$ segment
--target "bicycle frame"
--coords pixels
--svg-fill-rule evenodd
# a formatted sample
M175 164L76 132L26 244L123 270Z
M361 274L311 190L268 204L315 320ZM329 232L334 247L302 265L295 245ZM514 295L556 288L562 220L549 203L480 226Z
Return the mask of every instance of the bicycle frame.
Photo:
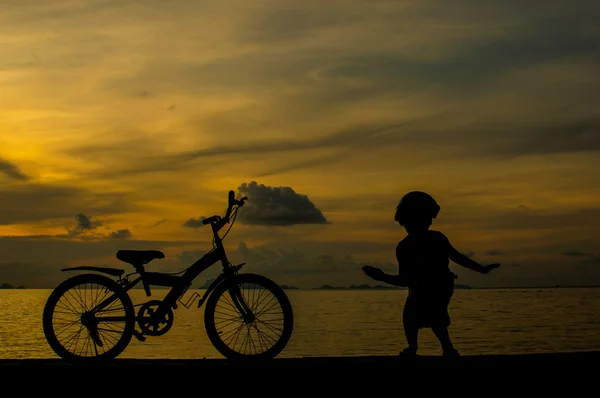
M210 294L218 285L234 275L245 263L234 266L228 260L221 238L218 233L225 223L229 223L229 218L232 208L232 192L230 192L230 204L227 209L226 216L222 219L216 216L206 219L204 223L210 223L214 238L215 246L198 260L187 268L181 276L157 272L146 272L144 264L134 265L136 272L132 273L140 275L130 282L127 278L130 274L123 279L118 278L126 293L141 282L147 297L151 296L150 286L162 286L171 288L157 309L150 317L161 319L172 308L177 308L177 302L187 291L195 278L208 268L220 261L222 265L223 271L211 284L199 301L198 308L203 304ZM245 319L254 317L242 297L239 288L236 284L232 284L229 290L232 300ZM116 299L118 295L112 295L97 305L92 311L94 313L102 310ZM105 321L125 321L124 317L109 316L101 318ZM243 204L244 197L241 202L237 201L239 207Z

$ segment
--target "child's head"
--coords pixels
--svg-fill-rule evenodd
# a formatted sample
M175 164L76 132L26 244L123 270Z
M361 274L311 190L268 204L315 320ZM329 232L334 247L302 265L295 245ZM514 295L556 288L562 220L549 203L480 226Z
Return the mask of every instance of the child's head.
M440 210L439 206L433 198L427 193L419 191L412 191L403 196L396 208L395 219L398 223L404 227L409 234L428 230L432 223L432 219L437 217Z

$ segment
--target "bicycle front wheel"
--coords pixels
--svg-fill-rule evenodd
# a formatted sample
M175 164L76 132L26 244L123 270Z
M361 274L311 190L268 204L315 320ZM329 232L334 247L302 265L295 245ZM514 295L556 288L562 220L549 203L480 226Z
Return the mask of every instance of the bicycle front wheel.
M48 343L55 353L65 360L72 362L88 362L114 359L126 348L132 337L135 325L135 316L133 304L130 298L120 285L114 281L104 276L96 274L84 274L69 278L56 287L50 295L44 308L43 315L43 330ZM98 310L98 305L109 300L109 304Z
M293 328L293 313L291 303L282 288L277 284L264 276L253 274L240 274L218 285L207 301L205 311L205 325L208 337L215 348L224 356L229 359L272 358L278 355L286 346L291 336ZM244 317L237 305L242 300L250 311L250 317Z

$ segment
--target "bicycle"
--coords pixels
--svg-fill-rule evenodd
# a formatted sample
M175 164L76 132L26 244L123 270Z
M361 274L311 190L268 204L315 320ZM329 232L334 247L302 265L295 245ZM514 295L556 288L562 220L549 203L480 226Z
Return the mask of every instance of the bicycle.
M58 356L69 362L87 362L112 360L123 352L134 336L140 341L145 341L147 336L162 336L170 330L174 322L173 310L178 308L178 302L188 308L199 298L197 309L205 303L204 323L209 339L218 352L228 359L267 359L276 357L289 342L293 328L293 311L290 301L281 287L269 278L253 273L238 273L244 264L232 265L228 260L223 244L223 240L233 225L238 211L247 198L235 200L234 191L230 191L227 209L224 218L217 215L202 220L204 225L210 224L213 232L213 248L184 270L177 273L148 272L144 266L155 259L161 259L166 256L159 250L118 250L115 256L120 260L134 266L135 271L123 277L124 269L84 266L65 268L60 271L93 271L70 277L58 285L49 295L43 311L43 331L49 345ZM184 303L183 297L196 277L220 260L223 272L211 283L202 296L196 292ZM134 306L128 291L141 282L147 297L151 296L151 286L171 287L163 300L153 300ZM254 286L264 288L270 298L252 288L244 295L244 290ZM224 312L218 307L221 299L232 307ZM226 233L220 238L219 231L227 224L231 224ZM58 340L70 330L75 332L63 342ZM74 304L65 304L62 299L75 298ZM263 332L276 332L276 337L265 336ZM82 310L78 311L74 305L83 303ZM90 305L85 305L82 301L92 298ZM252 298L258 301L253 305L247 301ZM259 320L259 316L268 316L267 320ZM274 326L267 324L268 319L274 321ZM249 341L257 335L258 342ZM244 333L239 347L240 332ZM71 320L63 319L70 315L74 316ZM225 316L226 320L220 320L219 316ZM242 325L233 326L236 321Z

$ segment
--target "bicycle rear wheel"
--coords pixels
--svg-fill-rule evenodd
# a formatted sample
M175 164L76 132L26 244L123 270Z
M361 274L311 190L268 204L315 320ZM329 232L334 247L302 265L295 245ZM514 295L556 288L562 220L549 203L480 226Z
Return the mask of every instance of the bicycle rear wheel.
M286 346L291 336L293 328L293 313L291 303L282 288L277 284L264 276L253 274L240 274L217 286L207 301L205 311L205 325L208 337L216 349L224 356L229 359L272 358L278 355ZM253 316L249 319L244 319L234 302L234 293L238 287L240 294Z
M130 298L120 285L114 281L104 276L95 274L84 274L69 278L56 287L49 297L45 305L43 313L43 329L47 342L57 355L70 362L100 361L114 359L125 349L131 340L135 325L135 316L133 304ZM94 308L104 300L110 298L114 300L102 310L91 312Z

